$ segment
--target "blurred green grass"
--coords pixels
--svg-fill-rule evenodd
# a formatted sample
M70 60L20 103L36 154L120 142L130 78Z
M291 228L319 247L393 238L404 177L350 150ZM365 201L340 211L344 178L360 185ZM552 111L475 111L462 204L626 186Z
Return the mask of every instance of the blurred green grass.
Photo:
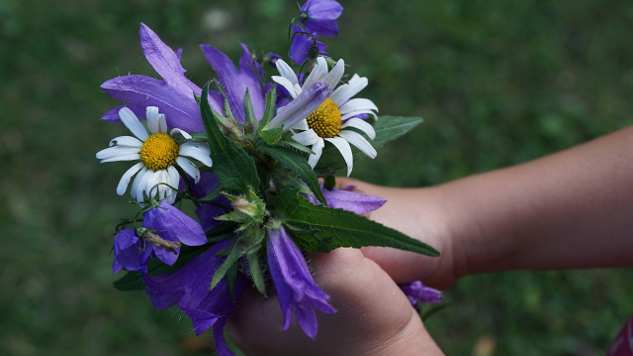
M0 234L3 238L0 259L0 353L10 355L185 355L204 351L209 337L193 338L189 321L176 311L154 311L143 293L121 293L111 288L110 251L114 224L133 209L113 193L125 165L100 166L93 155L122 130L120 126L99 122L100 115L119 103L101 92L98 85L109 78L129 73L155 75L142 56L137 34L139 21L149 24L172 48L183 47L182 61L191 79L200 84L214 76L197 47L201 43L209 43L237 59L240 40L258 53L285 50L286 23L297 13L293 1L192 1L188 0L80 1L1 0L0 5L0 158L3 167L0 177ZM618 1L442 1L345 1L340 36L325 41L332 56L344 58L351 69L371 79L363 95L373 100L385 114L425 117L425 123L398 142L389 144L375 161L364 161L355 167L354 176L375 183L397 186L426 186L537 158L632 124L633 51L628 34L633 30L633 3ZM427 327L447 354L472 354L474 345L484 337L496 340L496 355L601 355L633 309L633 275L629 269L555 272L514 272L465 278L446 295L454 305L428 320Z

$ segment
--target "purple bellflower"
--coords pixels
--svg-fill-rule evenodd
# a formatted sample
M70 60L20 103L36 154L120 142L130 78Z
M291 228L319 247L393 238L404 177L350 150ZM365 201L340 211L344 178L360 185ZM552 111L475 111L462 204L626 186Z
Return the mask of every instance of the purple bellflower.
M287 330L291 323L294 311L299 325L310 338L314 339L317 332L318 325L314 308L331 315L336 312L328 303L330 296L323 291L315 282L303 256L284 228L280 228L269 231L269 238L267 244L267 249L269 269L277 292L284 319L283 329Z
M124 269L131 271L135 271L146 272L147 268L147 262L151 255L151 251L145 248L143 241L136 236L133 229L123 229L116 234L114 242L114 252L113 273L117 273Z
M333 188L332 190L324 189L321 183L323 193L329 208L338 208L353 212L360 215L369 213L383 206L387 201L386 199L373 195L367 195L354 192L355 186L350 185L340 189ZM315 198L311 196L307 198L314 204L318 204L318 202Z
M419 303L427 303L432 304L439 303L443 300L443 296L441 292L433 288L422 285L424 284L420 281L416 281L412 283L404 285L400 285L401 289L405 294L414 308L416 308Z
M231 295L226 279L224 277L211 291L209 287L213 276L218 267L224 262L225 257L215 257L216 253L230 245L230 238L224 241L214 245L205 252L195 257L174 273L156 276L143 275L147 286L146 292L150 296L153 306L159 309L165 309L177 304L192 320L194 331L197 336L213 326L216 352L221 356L234 355L227 346L224 336L224 327L237 301L249 280L243 275L239 273Z
M300 26L295 24L293 30L293 35L290 50L290 57L295 64L302 65L307 59L309 54L313 56L319 55L324 56L329 56L325 50L327 46L321 42L316 40L317 35L313 35L313 37L301 32L304 32ZM312 48L316 45L316 49Z
M199 246L207 243L207 238L200 224L190 217L175 207L165 203L161 203L158 207L149 210L144 213L143 227L148 229L157 230L155 234L168 241L173 242L180 242L189 246ZM147 244L147 248L152 250L155 256L168 265L173 265L179 256L162 248ZM180 247L174 249L179 253Z
M338 25L336 20L341 14L343 10L343 6L335 0L308 0L301 8L300 20L305 25L307 33L314 33L320 36L334 36L338 34Z
M128 75L114 78L103 83L101 87L106 93L129 104L116 107L105 114L101 119L112 122L121 122L117 112L123 107L128 107L139 117L144 117L145 106L157 106L161 112L166 114L168 127L181 129L188 132L200 132L204 130L199 107L194 95L201 96L201 88L184 76L185 70L180 63L180 50L176 53L169 47L145 24L141 24L140 32L141 44L145 57L163 80L140 75ZM260 81L262 77L261 69L243 44L244 54L240 62L241 69L238 71L230 60L225 55L209 46L203 46L205 56L217 73L219 82L223 85L229 102L238 120L243 121L243 99L247 88L257 117L262 118L264 101ZM209 103L214 111L224 114L223 96L219 91L209 91Z

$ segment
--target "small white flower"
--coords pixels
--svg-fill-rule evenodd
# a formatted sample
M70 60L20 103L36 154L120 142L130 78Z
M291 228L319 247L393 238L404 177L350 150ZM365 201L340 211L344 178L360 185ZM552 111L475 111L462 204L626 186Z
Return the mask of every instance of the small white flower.
M118 112L123 124L137 137L127 136L117 137L110 142L110 147L97 153L96 158L101 159L101 163L120 161L140 161L133 166L124 173L117 187L117 195L123 195L132 179L136 174L130 192L132 197L138 201L144 201L144 194L149 198L157 197L169 204L173 204L175 200L180 178L178 171L175 167L176 164L197 182L200 178L200 172L195 163L185 157L193 158L209 167L213 166L208 145L200 143L188 142L180 145L171 137L176 133L180 133L186 138L192 137L186 132L175 127L168 136L165 114L160 114L157 107L149 106L146 110L146 116L149 129L149 133L133 112L127 108L123 108Z
M350 144L355 146L370 158L375 158L377 153L371 144L360 134L350 129L354 128L362 131L371 139L375 139L375 131L372 126L365 121L355 117L361 114L369 114L376 117L375 111L379 110L371 100L362 98L351 98L366 87L368 83L367 78L361 78L356 74L345 84L339 86L335 89L344 73L344 62L341 58L330 72L324 58L319 57L313 70L301 86L294 71L281 59L277 60L276 66L282 76L272 76L273 81L284 87L293 99L297 98L303 90L319 82L326 83L330 89L329 94L316 110L311 113L304 119L298 121L289 128L303 131L293 135L292 139L301 144L310 147L314 154L309 155L308 162L313 169L320 159L326 141L330 142L340 151L347 165L347 176L352 172L353 160Z

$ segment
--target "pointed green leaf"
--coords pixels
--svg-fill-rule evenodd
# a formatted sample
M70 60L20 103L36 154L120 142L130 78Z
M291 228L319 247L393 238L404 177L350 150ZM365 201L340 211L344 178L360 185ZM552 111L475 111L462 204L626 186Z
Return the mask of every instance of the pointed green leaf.
M234 245L226 259L218 268L214 274L211 282L210 289L213 289L227 273L231 267L235 264L242 255L241 249L236 245Z
M275 143L275 146L285 146L295 148L296 150L310 154L314 154L314 152L309 148L295 141L291 140L283 140Z
M260 133L262 128L269 122L274 116L276 108L276 84L267 94L266 99L266 103L263 118L259 121L258 133Z
M219 127L216 117L217 114L213 112L208 102L208 93L210 82L207 82L203 88L201 112L202 118L208 137L208 142L214 166L214 172L223 186L228 192L239 193L246 192L249 186L255 189L259 188L259 179L253 158L246 153L246 151L235 142L225 136Z
M248 89L247 88L244 98L244 107L246 115L246 121L244 124L244 129L245 133L248 137L252 137L251 135L258 126L257 118L254 113L252 104L250 96Z
M248 261L251 278L257 289L261 294L266 295L265 287L265 283L261 269L260 264L260 260L257 251L247 254L247 259Z
M379 149L386 143L396 139L410 131L422 122L422 118L416 117L406 117L382 116L373 124L376 135L375 140L370 140L363 132L357 131L366 138L375 149ZM320 176L332 175L336 171L347 167L340 153L332 144L326 143L321 158L316 166L314 170ZM367 157L364 153L352 146L354 161Z
M274 128L265 130L261 130L258 134L260 138L269 145L273 145L276 141L280 139L283 134L283 128L281 127L276 127L278 128Z
M295 173L310 189L314 194L318 200L325 204L327 204L316 175L310 166L304 158L296 152L292 150L279 147L261 146L259 150L281 163L284 167Z
M278 195L275 205L275 215L292 225L301 227L307 230L318 230L312 235L297 235L293 234L295 242L300 249L310 252L327 252L340 247L386 246L419 253L430 256L440 256L439 252L427 244L359 215L342 209L334 209L312 204L297 194L295 190L285 189Z
M113 281L113 286L117 289L123 291L141 290L146 288L146 284L144 281L140 272L127 272L123 277L114 282Z

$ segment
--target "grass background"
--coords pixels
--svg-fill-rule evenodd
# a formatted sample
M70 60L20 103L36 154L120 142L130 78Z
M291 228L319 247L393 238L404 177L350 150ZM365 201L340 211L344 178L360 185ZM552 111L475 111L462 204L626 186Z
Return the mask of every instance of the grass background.
M143 292L122 294L111 287L111 235L118 219L132 211L125 198L116 196L115 188L126 164L99 165L94 154L125 129L99 121L101 114L119 103L101 92L98 85L110 78L128 73L156 75L142 56L137 34L140 21L150 25L169 46L184 48L182 62L192 80L200 84L214 76L197 45L208 42L237 60L240 40L259 54L270 51L285 52L285 26L297 11L293 1L113 0L0 0L0 198L0 355L171 355L208 354L209 336L193 337L190 322L175 311L154 311ZM374 162L358 163L353 176L372 182L396 186L425 186L534 159L632 124L633 52L629 35L633 30L633 2L611 0L513 1L422 0L345 1L339 37L325 40L331 55L344 58L352 70L370 78L370 86L362 93L380 107L381 113L425 117L425 123L399 142L389 144ZM633 310L633 274L630 269L556 272L514 272L464 278L446 296L453 305L428 321L427 326L447 355L601 355Z

